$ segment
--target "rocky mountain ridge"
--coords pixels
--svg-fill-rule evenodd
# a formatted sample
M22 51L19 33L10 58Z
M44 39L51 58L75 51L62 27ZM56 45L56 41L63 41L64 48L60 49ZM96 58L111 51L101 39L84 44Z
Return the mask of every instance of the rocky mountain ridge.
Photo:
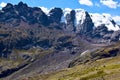
M66 34L76 35L91 43L96 44L110 44L114 42L119 41L120 35L119 27L115 22L115 21L108 16L95 14L91 14L86 11L82 9L76 9L74 10L67 8L63 10L60 8L54 8L49 11L50 12L46 14L43 10L37 7L30 7L26 4L22 2L18 3L18 5L13 5L9 3L3 8L0 11L0 36L1 40L0 43L2 46L0 49L1 54L3 52L7 53L6 52L6 51L9 52L9 48L17 48L21 49L22 47L25 48L30 49L28 48L36 46L38 42L35 41L39 41L40 37L42 38L42 36L37 36L41 34L41 35L48 34L37 31L37 28L39 28L44 31L45 29L51 32L52 28L55 31L62 32ZM48 40L48 41L45 39L47 42L45 45L48 49L48 46L52 46L51 41L53 40ZM40 46L41 48L41 44L37 46ZM44 44L42 44L42 48L44 45ZM43 38L42 41L44 40Z
M24 23L26 23L30 25L33 24L34 26L34 24L46 26L50 27L48 26L55 24L59 26L55 27L56 28L62 29L66 31L73 32L77 33L78 34L84 35L90 39L90 38L95 39L98 38L102 40L101 42L98 41L97 43L101 43L104 42L104 43L108 41L118 41L119 39L119 29L120 31L119 25L117 25L113 19L106 15L91 14L86 11L81 9L77 9L73 10L68 8L68 9L63 10L60 8L54 8L50 10L48 14L45 14L42 10L42 9L35 7L28 7L26 3L21 2L17 5L13 5L9 3L0 11L0 22L3 23L8 23L8 25L13 27L17 27ZM101 30L104 28L106 28L105 30ZM94 40L92 41L95 42Z

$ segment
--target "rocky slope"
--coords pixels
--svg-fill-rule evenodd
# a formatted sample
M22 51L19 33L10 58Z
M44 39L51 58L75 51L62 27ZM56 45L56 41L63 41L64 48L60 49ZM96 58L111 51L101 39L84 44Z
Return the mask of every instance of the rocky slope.
M22 79L25 80L23 79L28 80L119 80L120 78L120 66L119 61L120 57L112 57L114 58L110 58L102 59L98 60L92 63L83 64L76 66L72 68L69 68L54 72L52 72L48 74L42 75L43 74L39 75L41 74L38 75L34 74L34 76L27 77L25 78L21 78L20 80Z
M120 78L120 55L119 57L120 53L120 43L119 43L109 46L99 49L92 51L86 51L82 53L82 54L77 57L76 58L76 59L71 62L69 66L71 68L66 68L61 70L48 73L44 74L35 74L31 76L27 77L23 77L17 80L23 79L28 80L119 80Z

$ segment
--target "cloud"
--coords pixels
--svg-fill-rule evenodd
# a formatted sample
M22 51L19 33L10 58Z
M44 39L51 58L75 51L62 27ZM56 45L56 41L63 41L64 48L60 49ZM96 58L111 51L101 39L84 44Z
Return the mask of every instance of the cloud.
M95 3L95 6L100 7L100 4L99 3Z
M91 0L79 0L79 3L83 5L92 6L93 6L93 4Z
M100 4L101 3L106 6L110 8L112 8L117 9L115 8L120 7L120 3L116 2L118 1L108 0L100 0Z
M0 7L5 7L7 4L8 3L2 2L0 3Z

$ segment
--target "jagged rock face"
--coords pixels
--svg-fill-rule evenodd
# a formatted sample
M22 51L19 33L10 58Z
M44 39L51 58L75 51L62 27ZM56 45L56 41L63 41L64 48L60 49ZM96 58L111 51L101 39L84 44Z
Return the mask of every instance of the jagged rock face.
M34 23L32 24L37 23L44 25L48 25L48 17L47 16L40 8L34 7L35 8L31 8L29 12L30 13L28 17L27 15L27 21L28 19L29 23Z
M75 31L76 27L75 29L75 11L73 10L69 13L71 14L67 14L66 17L66 29L69 31Z
M107 35L108 31L107 27L103 24L94 29L91 36L94 38L97 37L98 38L102 38L106 33Z
M14 8L15 7L11 4L9 3L5 6L7 7L2 8L2 10L8 12L12 12Z
M26 3L25 5L23 2L21 2L17 5L15 5L15 9L18 13L18 15L26 17L28 13L28 9L29 9Z
M111 41L115 41L114 42L119 40L120 35L120 31L111 31L113 30L109 31L108 28L104 25L106 24L103 24L99 26L93 30L91 37L94 38L99 38Z
M115 27L116 23L114 20L111 20L111 22Z
M20 24L20 21L23 21L30 24L34 24L37 23L43 25L48 25L48 17L40 8L34 7L32 8L27 6L27 4L25 4L22 2L21 2L17 5L13 5L9 3L8 3L6 7L4 7L0 13L1 14L0 17L0 22L8 22L12 24L14 24L12 23L16 20L20 20L19 21ZM18 22L16 22L17 23L18 25Z
M120 40L120 31L116 31L112 33L114 34L111 35L111 41L117 42L116 41Z
M80 28L80 32L78 33L82 34L86 34L92 31L94 26L94 25L90 16L87 11L86 13L85 11L85 17L83 21L80 21L80 24L78 25Z
M0 17L0 22L9 22L15 18L18 18L19 17L15 11L14 6L12 4L8 3L6 7L4 7L0 13L1 14Z
M41 9L36 7L32 8L29 7L25 4L21 2L19 4L15 6L15 7L18 12L18 13L24 21L28 21L28 23L33 24L38 23L43 25L47 25L47 21L48 19L46 14L45 16L45 14Z
M70 23L74 24L75 20L75 11L73 10L70 12L71 13L66 15L66 20L68 24Z
M106 28L105 24L103 24L95 28L92 32L90 38L91 36L94 40L94 38L100 39L105 43L110 42L114 42L119 41L120 35L120 31L119 30L117 31L112 31L114 30L109 31L107 27Z
M52 9L49 13L49 21L50 23L57 22L55 23L60 23L62 15L63 15L62 9L60 8L56 8Z

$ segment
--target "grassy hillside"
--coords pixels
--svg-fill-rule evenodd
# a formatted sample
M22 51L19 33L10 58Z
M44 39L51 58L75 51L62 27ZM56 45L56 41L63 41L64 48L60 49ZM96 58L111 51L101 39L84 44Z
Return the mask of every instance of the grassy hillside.
M51 73L43 75L41 75L35 74L30 77L25 78L22 80L120 80L120 56L115 57L107 58L96 60L95 62L83 64L70 68L65 69Z
M90 51L85 53L85 54L81 56L81 55L79 56L69 64L73 66L70 66L70 68L63 69L58 71L53 72L44 74L35 73L35 74L30 76L26 78L22 78L19 80L23 79L24 80L120 80L120 55L119 57L120 49L120 45L119 41L117 44L112 45L98 49L90 52Z

